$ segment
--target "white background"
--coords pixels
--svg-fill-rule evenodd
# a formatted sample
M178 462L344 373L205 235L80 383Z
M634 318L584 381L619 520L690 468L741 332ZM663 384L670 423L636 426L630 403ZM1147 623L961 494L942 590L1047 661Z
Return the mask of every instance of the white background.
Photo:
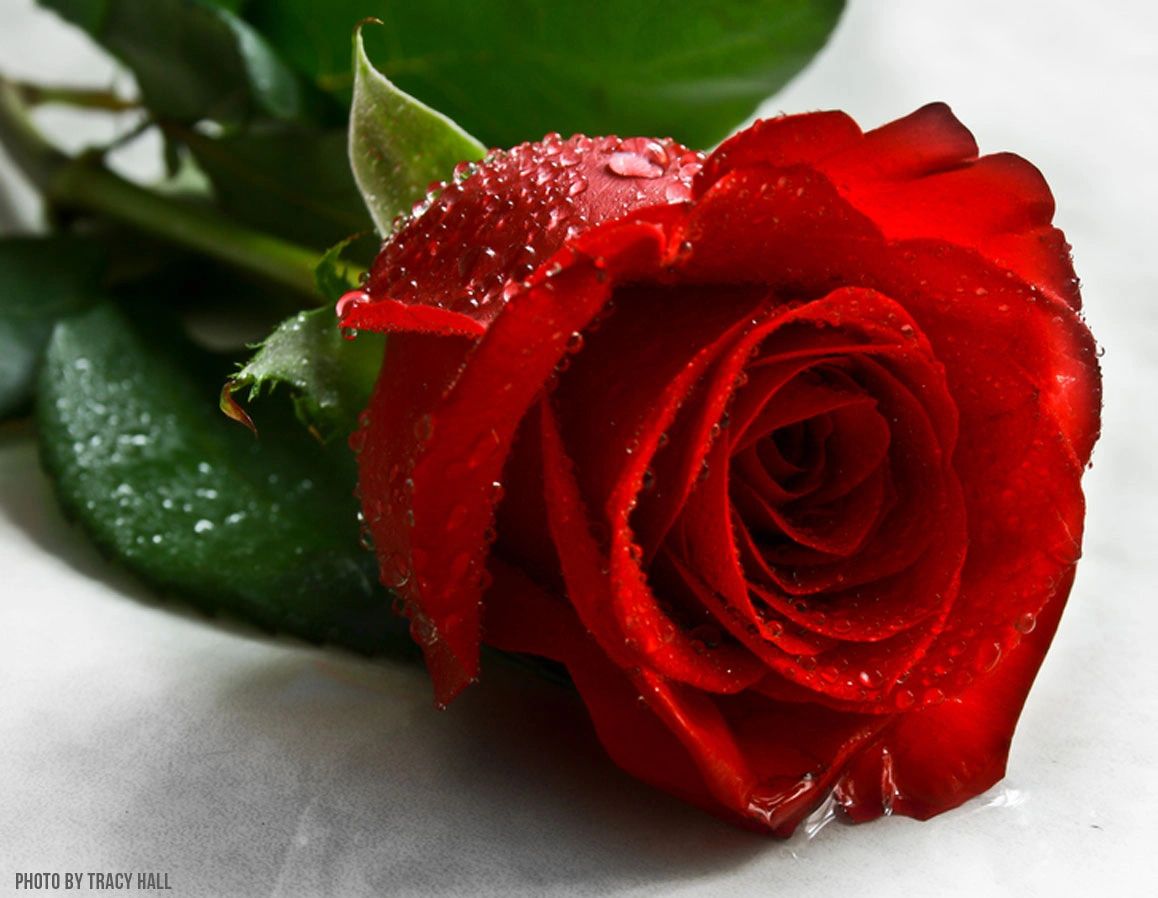
M16 871L154 871L168 874L174 895L450 894L557 895L1137 895L1158 893L1158 717L1155 419L1158 379L1158 5L1151 2L853 0L835 38L808 71L764 108L766 113L842 107L869 128L938 98L949 102L987 151L1013 150L1036 162L1051 183L1083 282L1088 320L1105 349L1106 425L1087 481L1090 512L1085 554L1066 616L1025 711L1004 784L977 801L925 824L893 818L858 827L834 825L785 845L729 827L634 782L604 760L571 696L500 668L445 713L434 712L424 672L266 639L156 604L132 579L109 568L56 511L28 431L0 430L0 889L13 890ZM25 0L0 0L0 67L6 74L52 81L109 83L112 70L86 41ZM31 198L5 164L0 171L0 217L8 231L35 220ZM110 136L89 119L51 111L41 122L71 146ZM148 145L121 152L117 164L142 176L157 170Z

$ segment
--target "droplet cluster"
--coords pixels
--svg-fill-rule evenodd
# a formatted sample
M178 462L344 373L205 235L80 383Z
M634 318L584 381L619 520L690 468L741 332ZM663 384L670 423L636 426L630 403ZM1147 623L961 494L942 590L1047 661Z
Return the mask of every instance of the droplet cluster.
M704 156L667 139L574 136L566 139L552 133L539 142L523 144L508 151L494 151L478 164L461 163L450 181L432 184L426 196L405 216L396 221L392 236L385 244L363 288L342 298L337 311L344 320L363 306L383 299L407 305L424 305L467 316L485 325L519 290L523 282L566 241L596 225L641 207L689 200L693 178Z

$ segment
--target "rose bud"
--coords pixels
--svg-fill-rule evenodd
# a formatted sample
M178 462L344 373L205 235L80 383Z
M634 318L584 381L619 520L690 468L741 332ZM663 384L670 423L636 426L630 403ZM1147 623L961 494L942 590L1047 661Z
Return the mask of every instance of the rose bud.
M399 596L444 704L478 675L480 642L565 664L611 757L633 775L736 822L785 835L830 795L853 821L894 813L924 818L956 806L1000 780L1020 708L1057 626L1079 559L1084 510L1080 478L1099 430L1100 382L1094 342L1078 314L1079 290L1048 187L1034 166L1013 154L984 155L947 107L938 103L865 134L844 113L826 112L759 121L705 157L667 140L552 137L492 155L448 185L385 243L365 289L342 300L342 326L391 333L376 393L351 444L360 452L360 494L386 584Z

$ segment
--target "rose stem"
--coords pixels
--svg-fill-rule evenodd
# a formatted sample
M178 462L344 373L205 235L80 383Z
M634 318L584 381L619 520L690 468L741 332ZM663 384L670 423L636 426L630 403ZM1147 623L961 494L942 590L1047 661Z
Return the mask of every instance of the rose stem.
M315 284L314 271L321 258L316 252L239 225L213 211L156 193L116 175L93 158L69 157L48 143L32 124L14 86L0 78L0 141L16 164L51 204L101 213L152 234L258 274L305 295L318 304L323 300Z
M140 109L141 105L138 101L124 98L109 90L57 85L42 85L19 81L9 81L23 105L30 106L56 104L114 112L119 112Z

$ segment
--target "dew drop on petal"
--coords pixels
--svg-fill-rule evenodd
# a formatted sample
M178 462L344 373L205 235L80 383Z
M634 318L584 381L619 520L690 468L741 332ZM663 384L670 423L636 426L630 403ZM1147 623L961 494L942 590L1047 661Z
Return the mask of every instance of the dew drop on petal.
M996 642L991 642L983 645L977 653L974 666L977 671L982 673L991 671L995 668L1001 659L1003 651L1001 645Z

